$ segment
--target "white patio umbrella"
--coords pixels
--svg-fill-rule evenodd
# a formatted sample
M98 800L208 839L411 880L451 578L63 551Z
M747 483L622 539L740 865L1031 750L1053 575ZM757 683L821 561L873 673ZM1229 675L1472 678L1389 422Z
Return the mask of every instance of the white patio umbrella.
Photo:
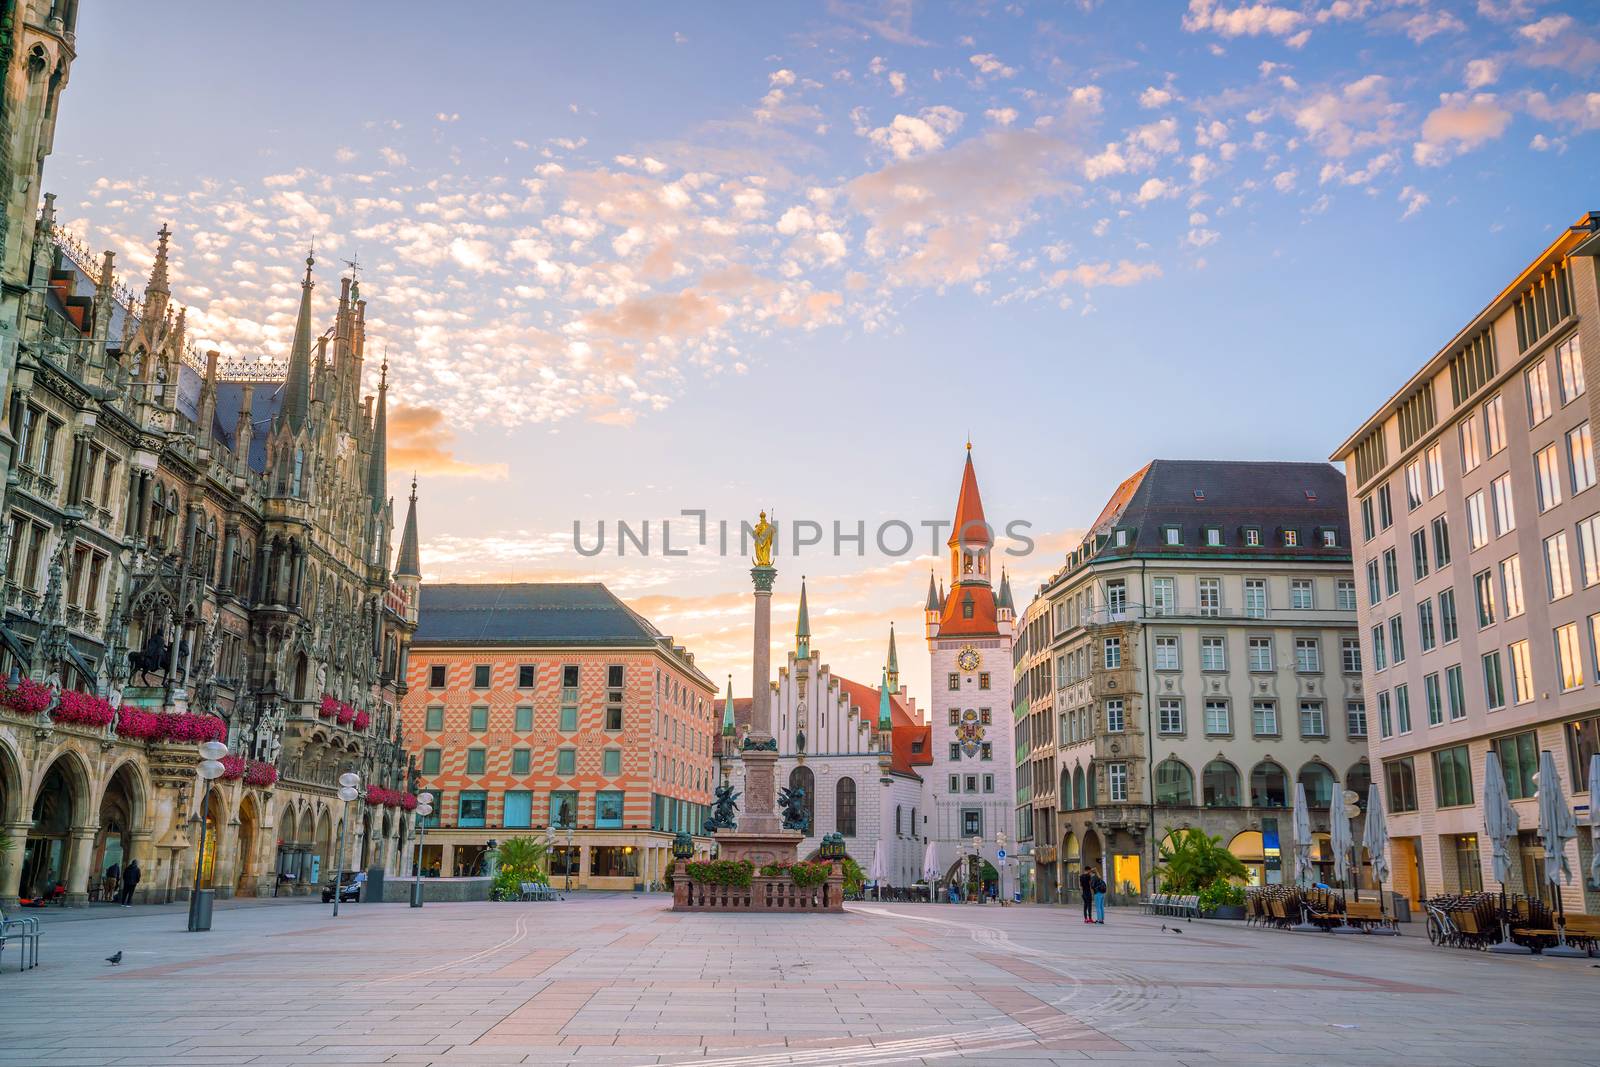
M1296 869L1295 874L1296 884L1302 888L1307 888L1312 884L1311 871L1311 849L1313 843L1309 811L1304 784L1296 782L1292 819L1292 827Z
M1379 932L1398 934L1392 925L1388 925L1383 896L1383 885L1389 878L1391 871L1388 857L1389 839L1381 789L1377 782L1370 785L1363 842L1368 853L1380 903L1380 914L1385 920Z
M1588 778L1590 799L1588 821L1591 828L1592 854L1590 873L1590 882L1600 887L1600 794L1600 765L1600 753L1596 753L1591 758L1588 770Z
M926 846L922 864L922 874L924 878L932 886L938 881L942 872L938 862L937 848L935 842L930 838Z
M1519 818L1511 805L1503 773L1496 752L1491 748L1485 756L1484 797L1484 828L1491 845L1493 875L1501 886L1500 902L1502 937L1500 943L1490 946L1489 951L1505 954L1530 954L1532 949L1512 942L1505 920L1505 887L1510 877L1512 866L1510 847L1519 830Z
M1553 755L1548 749L1541 752L1537 796L1539 812L1538 832L1545 850L1544 875L1553 888L1557 906L1556 928L1558 945L1544 950L1543 955L1586 957L1587 951L1566 944L1564 935L1565 921L1560 885L1563 880L1569 884L1572 880L1572 870L1566 854L1566 844L1577 837L1576 823L1564 793Z
M1330 807L1330 826L1329 847L1333 851L1335 879L1340 885L1342 900L1345 887L1350 878L1350 855L1353 845L1353 838L1349 816L1345 809L1343 795L1333 797ZM1334 931L1340 933L1355 933L1360 931L1345 919Z
M888 879L888 866L885 841L880 837L876 845L872 862L869 873L869 877L873 882L877 895L881 900L882 883Z
M1304 784L1297 782L1294 796L1295 802L1292 814L1292 825L1295 861L1295 884L1304 890L1312 884L1311 864L1312 832ZM1302 921L1289 929L1299 932L1315 932L1321 929L1306 919L1302 904Z

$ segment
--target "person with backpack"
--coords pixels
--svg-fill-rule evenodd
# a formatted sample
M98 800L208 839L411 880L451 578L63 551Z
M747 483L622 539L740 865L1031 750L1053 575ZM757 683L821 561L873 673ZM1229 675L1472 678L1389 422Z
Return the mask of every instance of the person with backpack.
M1096 869L1093 880L1092 886L1095 914L1094 922L1103 925L1105 921L1105 900L1107 889L1107 885Z
M131 907L133 896L142 875L137 859L131 861L123 871L122 891L119 902L122 907Z

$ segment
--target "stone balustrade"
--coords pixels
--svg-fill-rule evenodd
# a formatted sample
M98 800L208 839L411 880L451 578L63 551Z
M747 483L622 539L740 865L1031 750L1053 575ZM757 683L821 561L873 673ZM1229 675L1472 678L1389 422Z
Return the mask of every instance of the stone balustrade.
M844 879L842 864L834 861L829 879L820 886L797 886L787 874L772 878L754 875L750 886L734 886L692 881L684 871L676 871L673 878L674 911L725 912L800 912L818 913L843 911Z

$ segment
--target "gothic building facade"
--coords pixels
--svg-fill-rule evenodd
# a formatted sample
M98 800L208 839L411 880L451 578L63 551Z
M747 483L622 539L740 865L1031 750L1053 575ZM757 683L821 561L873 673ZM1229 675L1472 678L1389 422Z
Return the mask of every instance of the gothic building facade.
M0 741L0 905L58 892L73 904L105 891L105 871L138 862L143 874L135 900L171 900L200 879L222 895L306 892L334 864L339 822L349 814L347 866L400 868L412 781L397 716L419 588L414 491L397 562L389 565L393 517L386 489L386 367L379 370L377 395L364 397L365 307L355 278L344 278L331 327L314 331L312 260L307 260L290 359L229 363L194 348L168 282L170 231L164 225L142 295L119 283L112 252L93 257L57 224L52 197L40 198L40 181L75 48L76 0L12 0L0 27L0 447ZM219 780L205 789L198 775L198 741L223 739L230 749ZM349 770L361 775L364 795L344 812L337 800L336 778Z

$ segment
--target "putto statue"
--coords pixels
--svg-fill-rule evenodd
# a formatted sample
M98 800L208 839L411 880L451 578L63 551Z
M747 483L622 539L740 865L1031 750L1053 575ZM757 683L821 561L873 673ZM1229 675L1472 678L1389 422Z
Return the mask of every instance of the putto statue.
M804 833L809 833L810 817L806 809L806 789L802 786L794 786L779 790L778 799L782 815L782 827L787 830L798 830Z
M720 829L736 830L735 816L739 795L730 783L716 787L713 813L703 822L704 833L713 834Z
M764 510L759 513L758 522L753 529L755 561L755 565L759 567L771 567L773 556L773 544L775 533L775 527L767 521L767 514Z

